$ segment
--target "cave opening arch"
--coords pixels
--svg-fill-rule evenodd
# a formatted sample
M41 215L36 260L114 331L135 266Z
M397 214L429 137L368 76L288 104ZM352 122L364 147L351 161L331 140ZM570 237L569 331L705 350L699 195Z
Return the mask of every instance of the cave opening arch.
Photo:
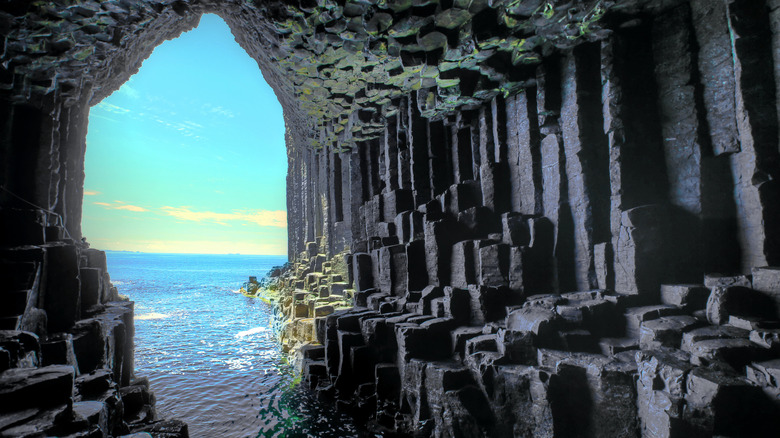
M238 45L225 22L215 14L204 14L196 28L158 46L136 75L110 96L91 107L86 149L83 215L83 233L92 246L106 250L124 250L152 252L284 254L287 247L285 185L287 159L284 144L284 124L281 108L273 92L260 76L256 62Z
M288 149L295 149L304 141L291 133L310 133L310 122L302 117L295 103L289 81L272 60L271 50L276 44L267 14L274 14L273 10L252 8L256 16L248 18L241 4L227 3L194 2L184 7L178 4L151 7L142 1L118 10L103 7L93 18L105 15L108 19L123 17L128 19L109 21L98 35L83 35L84 47L72 62L31 75L37 78L14 84L13 94L30 97L26 102L13 102L4 109L7 128L4 143L10 159L4 161L2 184L6 190L0 196L11 204L24 208L29 202L50 213L42 221L51 226L62 226L68 237L78 241L82 236L81 222L84 197L84 163L89 110L126 83L157 46L196 27L204 14L215 14L227 23L239 44L260 66L261 73L282 105L286 129L285 139ZM72 52L83 46L77 37ZM94 12L80 12L89 15Z

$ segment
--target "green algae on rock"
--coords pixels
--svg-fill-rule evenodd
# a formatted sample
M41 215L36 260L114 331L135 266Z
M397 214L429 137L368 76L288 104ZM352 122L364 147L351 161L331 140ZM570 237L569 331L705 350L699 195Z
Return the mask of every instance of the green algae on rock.
M609 0L485 1L304 1L294 5L280 1L199 0L73 1L15 2L4 11L2 21L15 23L14 30L6 35L6 49L1 59L15 73L2 87L20 97L32 92L44 95L59 89L75 101L82 86L67 85L74 82L93 87L90 102L96 102L117 89L161 40L174 37L196 25L201 13L217 12L231 25L240 44L257 60L284 105L288 120L302 129L320 132L325 141L343 149L381 135L381 128L364 130L358 138L349 130L337 129L352 113L369 110L381 117L394 113L392 101L415 91L449 96L427 103L424 116L433 118L451 115L457 106L473 100L482 102L508 89L517 89L517 81L500 74L490 64L499 63L505 66L534 63L554 47L570 47L579 41L605 37L606 33L600 26L602 17L617 3L624 9L632 6ZM449 70L453 61L459 66L479 73L484 80L477 80L474 87L454 88L451 80L433 72ZM81 78L51 72L67 70L66 65L80 66ZM34 83L38 77L54 77L45 87ZM494 55L496 48L511 55L503 61ZM263 23L250 29L246 22ZM643 1L630 1L636 9ZM393 74L400 66L405 74Z
M308 243L306 251L299 254L295 261L282 268L272 270L260 289L258 297L274 306L278 316L275 326L283 352L295 357L300 356L300 349L307 345L320 343L317 333L317 325L324 321L324 317L338 310L350 309L353 305L354 291L348 288L348 271L345 259L348 253L340 253L328 260L324 254L320 253L316 243Z

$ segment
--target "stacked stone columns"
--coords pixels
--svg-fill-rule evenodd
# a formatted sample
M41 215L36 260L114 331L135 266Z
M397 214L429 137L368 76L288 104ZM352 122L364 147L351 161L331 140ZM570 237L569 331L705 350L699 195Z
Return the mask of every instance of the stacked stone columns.
M77 238L85 109L118 87L159 42L193 26L202 12L218 11L233 28L238 42L258 61L284 108L287 127L289 255L296 272L285 277L290 294L284 306L299 319L298 330L323 345L304 351L305 383L370 420L376 430L439 436L565 436L581 432L589 436L655 436L772 435L777 429L780 227L778 73L780 23L777 0L693 0L465 2L251 2L195 0L187 1L55 2L6 2L0 15L4 51L0 65L1 179L3 186L44 209L30 208L3 191L0 218L4 248L62 242L62 219L73 240ZM67 244L53 246L56 297L13 289L9 322L18 324L24 299L35 300L57 331L71 328L84 301L74 277L96 285L95 272L75 261ZM355 310L334 310L329 297L354 298ZM82 344L95 333L86 322L77 334ZM28 338L12 335L14 346ZM14 363L29 363L25 352Z
M768 46L755 39L770 27L750 6L736 1L722 7L693 2L666 9L654 18L624 23L607 38L549 57L527 75L528 89L432 120L421 118L420 93L391 102L395 110L378 145L354 152L365 179L359 217L364 235L350 245L356 310L329 316L324 326L344 326L332 340L325 335L325 357L338 357L354 371L361 364L376 371L349 384L345 366L331 368L330 376L308 374L311 387L368 416L386 430L482 436L512 436L496 426L496 418L514 418L514 433L566 435L574 428L598 436L725 432L738 418L724 410L707 408L702 385L710 385L736 403L756 384L768 395L777 389L761 380L774 365L774 322L778 317L772 267L774 217L772 164L777 150L773 137L776 115L765 103L773 97L772 67L756 59ZM673 368L691 382L689 388L658 387L642 369L657 373ZM704 39L719 30L735 36L734 18L757 22L756 33L735 39ZM734 103L713 84L716 77L733 84ZM577 415L571 412L584 396L597 400ZM769 418L755 419L754 431L775 427ZM777 408L762 396L752 402L769 411ZM488 412L464 402L464 396L492 407ZM758 284L739 274L753 268ZM677 409L683 402L695 407L695 413ZM400 394L379 389L401 385ZM445 410L464 420L453 424ZM316 358L307 369L319 369Z

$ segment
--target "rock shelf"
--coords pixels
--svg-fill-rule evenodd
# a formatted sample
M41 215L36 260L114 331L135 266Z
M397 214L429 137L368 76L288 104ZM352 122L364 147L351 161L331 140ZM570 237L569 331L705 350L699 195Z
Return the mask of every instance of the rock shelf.
M300 352L305 384L381 432L422 436L776 436L778 429L778 344L780 337L780 116L780 3L776 0L304 0L289 2L270 0L9 0L0 4L0 115L4 122L0 131L0 250L13 255L1 278L13 288L3 291L0 321L11 330L0 358L10 381L50 381L64 392L69 374L57 368L78 358L79 372L121 367L120 388L131 356L119 362L85 352L97 337L122 346L120 308L94 292L105 268L84 259L79 247L87 109L120 86L159 43L194 26L203 12L219 13L258 65L284 107L288 158L287 201L289 270L280 280L279 308L292 319L283 332L286 348ZM74 419L75 406L62 411L41 401L13 418ZM79 406L83 418L95 418L96 404ZM44 370L22 377L16 369Z
M352 307L354 290L349 289L347 263L348 253L338 254L329 260L324 254L319 253L317 243L313 242L307 245L307 250L299 255L295 263L271 271L267 278L268 283L263 287L260 296L271 303L279 315L277 331L283 352L297 358L300 364L300 350L308 344L317 342L317 330L324 317L337 311Z
M491 290L470 284L466 289L430 286L420 292L394 296L370 289L356 294L356 307L335 312L319 320L316 344L303 349L303 383L357 416L376 432L420 436L681 436L772 436L778 428L780 355L780 322L767 312L763 304L722 313L720 286L664 285L664 303L604 290L521 297L506 286ZM680 305L686 295L708 292L710 298ZM751 287L733 286L745 295L763 287L755 284ZM756 270L760 279L766 270Z
M188 437L187 426L182 421L158 419L154 406L155 400L147 379L134 375L134 303L121 295L111 283L107 270L105 253L61 236L63 230L55 228L46 230L41 226L30 227L28 237L18 233L14 238L29 239L38 233L41 237L39 245L9 246L0 249L0 269L4 275L0 294L1 323L0 332L0 437L28 437L51 436L84 437L127 436L147 431L156 437L171 438ZM4 210L0 215L7 219L36 212Z

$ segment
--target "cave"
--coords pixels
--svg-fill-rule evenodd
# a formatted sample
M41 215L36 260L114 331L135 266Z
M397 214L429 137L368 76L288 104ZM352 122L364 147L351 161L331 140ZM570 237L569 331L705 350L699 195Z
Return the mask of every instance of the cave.
M279 288L278 307L291 318L282 340L301 366L301 383L363 423L374 433L391 436L554 437L776 436L780 430L780 110L780 2L773 0L303 0L288 2L273 0L6 0L0 3L0 34L4 46L0 66L0 271L3 277L0 328L0 436L116 436L145 432L157 437L187 437L186 423L176 419L127 423L132 410L150 409L152 389L133 374L133 302L121 300L107 273L105 254L81 241L85 139L89 108L119 88L158 44L196 26L205 12L221 16L274 90L285 112L287 157L288 266L273 278ZM349 308L334 309L332 297L351 303Z

